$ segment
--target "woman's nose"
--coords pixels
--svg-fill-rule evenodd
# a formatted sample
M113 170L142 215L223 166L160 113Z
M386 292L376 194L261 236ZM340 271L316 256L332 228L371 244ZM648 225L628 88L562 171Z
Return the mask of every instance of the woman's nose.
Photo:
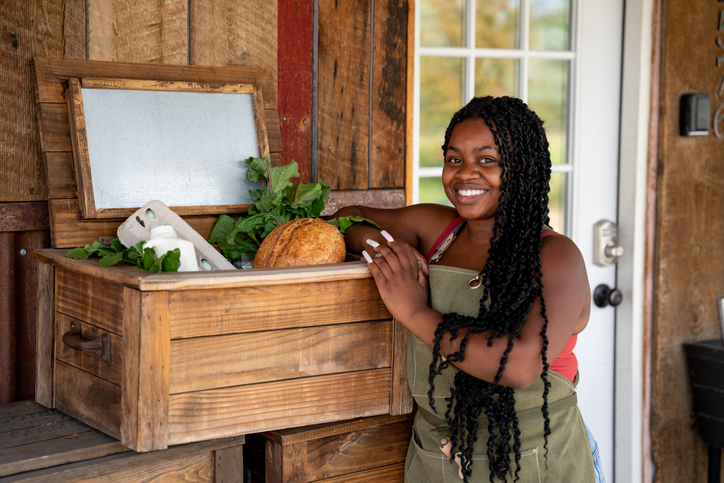
M479 167L474 163L462 163L458 171L458 177L466 179L474 179L479 177L480 173L477 168Z

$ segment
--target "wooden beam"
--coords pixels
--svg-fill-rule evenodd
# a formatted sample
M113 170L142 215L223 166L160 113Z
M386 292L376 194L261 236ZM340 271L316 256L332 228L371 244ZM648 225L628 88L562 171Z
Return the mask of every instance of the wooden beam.
M298 163L301 182L311 182L312 115L313 27L313 0L278 0L278 84L280 120L283 145L282 156L282 164L287 165L293 160Z
M0 203L0 232L12 232L45 230L49 230L49 220L47 203L43 202L27 202L25 203Z

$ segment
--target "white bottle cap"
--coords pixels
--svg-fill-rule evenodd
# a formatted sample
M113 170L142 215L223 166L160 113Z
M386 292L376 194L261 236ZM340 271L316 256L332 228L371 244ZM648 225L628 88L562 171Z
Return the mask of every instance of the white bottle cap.
M173 236L176 236L176 233L174 229L171 225L160 225L151 229L150 235L152 239L153 238L160 235L167 234L173 234Z

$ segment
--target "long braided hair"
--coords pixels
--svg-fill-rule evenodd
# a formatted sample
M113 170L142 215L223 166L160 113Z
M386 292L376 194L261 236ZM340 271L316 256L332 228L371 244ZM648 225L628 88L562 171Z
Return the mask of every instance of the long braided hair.
M495 338L506 337L508 342L493 383L487 382L460 371L456 374L445 414L451 430L452 454L460 452L462 473L466 483L470 479L473 449L476 441L480 415L484 412L487 419L489 436L487 443L491 483L497 478L505 481L506 475L514 472L517 481L520 468L520 433L515 407L514 390L499 384L515 339L519 334L535 300L539 298L544 325L541 333L543 370L541 375L543 382L542 407L546 456L550 422L548 415L548 394L550 385L547 375L549 366L546 354L548 345L546 305L543 295L540 249L543 226L549 224L548 199L551 164L547 140L541 119L519 99L508 97L477 97L454 115L446 131L442 149L445 154L454 127L467 119L482 119L491 130L500 155L502 181L488 259L479 276L483 289L478 317L468 317L453 313L445 314L435 333L432 362L429 369L430 390L428 394L430 405L435 409L433 400L434 380L451 362L464 360L466 347L471 334L487 332L489 345ZM440 341L447 331L452 338L461 337L459 351L443 359L440 354ZM515 456L513 462L508 454L512 452Z

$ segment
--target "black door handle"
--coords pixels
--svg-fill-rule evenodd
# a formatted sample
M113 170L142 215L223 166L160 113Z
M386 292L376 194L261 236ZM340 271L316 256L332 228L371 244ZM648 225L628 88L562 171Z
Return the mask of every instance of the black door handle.
M599 307L605 307L609 305L614 306L618 306L623 300L623 294L619 289L615 288L612 289L605 284L599 284L594 291L593 298L595 304Z

